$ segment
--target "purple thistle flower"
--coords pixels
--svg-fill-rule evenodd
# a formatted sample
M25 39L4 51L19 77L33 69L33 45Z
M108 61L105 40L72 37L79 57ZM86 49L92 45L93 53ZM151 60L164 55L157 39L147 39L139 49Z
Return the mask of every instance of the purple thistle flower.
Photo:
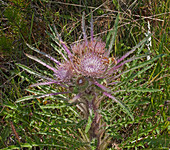
M77 71L78 72L82 75L85 76L97 78L101 77L106 70L108 66L109 60L109 58L107 57L105 57L106 52L105 47L106 44L99 39L93 39L93 41L87 41L87 45L84 41L82 42L71 46L72 50L75 55L74 60L74 65Z
M87 53L83 55L83 56L79 58L74 58L76 59L78 59L76 60L74 65L75 65L79 73L80 71L81 75L90 77L97 78L103 75L103 74L106 70L108 65L106 64L105 63L105 58L103 58L99 55L93 52L89 53Z

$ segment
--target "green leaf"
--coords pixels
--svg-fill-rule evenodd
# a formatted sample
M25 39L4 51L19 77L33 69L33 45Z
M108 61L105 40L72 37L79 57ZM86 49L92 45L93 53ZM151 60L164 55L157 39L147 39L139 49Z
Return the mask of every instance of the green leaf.
M86 124L84 123L88 122L84 119L85 120L82 120L76 124L76 128L80 128Z
M23 97L18 99L15 103L17 103L29 100L33 99L38 98L48 97L49 95L50 94L45 94L43 95L31 95ZM52 95L50 95L50 96L51 96Z
M59 39L55 36L46 31L46 34L55 42L60 46L62 45L59 43Z
M29 48L38 53L41 54L55 62L57 64L61 63L60 62L51 56L41 51L40 52L37 48L30 46L32 45L26 44ZM31 55L26 54L27 55L28 55L29 58L30 56ZM35 56L34 59L36 62L37 60L38 59L35 60ZM33 59L32 57L31 59Z
M11 131L10 128L10 126L6 126L2 129L1 130L0 134L1 132L1 136L0 137L1 137L0 142L2 140L4 144L9 135Z
M66 59L67 55L66 57L65 53L63 54L61 50L61 49L58 48L55 44L51 43L51 45L54 49L55 50L61 55L64 56L62 57ZM61 45L62 44L57 43L63 50L64 53L65 51Z
M47 56L47 54L38 50L38 49L32 46L27 43L26 44L27 46L34 51L45 56Z
M40 97L39 96L31 95L30 96L26 96L18 99L15 103L17 103L25 101L36 98Z

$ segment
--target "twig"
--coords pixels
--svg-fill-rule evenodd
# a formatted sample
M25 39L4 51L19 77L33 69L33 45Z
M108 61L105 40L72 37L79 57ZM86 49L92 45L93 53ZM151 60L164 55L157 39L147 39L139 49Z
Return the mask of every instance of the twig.
M12 122L13 121L10 122L12 130L14 133L19 143L21 142L17 132L16 131L14 126Z

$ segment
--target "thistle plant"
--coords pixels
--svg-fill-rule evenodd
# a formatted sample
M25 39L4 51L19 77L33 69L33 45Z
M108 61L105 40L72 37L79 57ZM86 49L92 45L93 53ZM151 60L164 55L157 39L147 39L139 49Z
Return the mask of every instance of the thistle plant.
M146 55L134 56L128 59L127 59L135 50L139 48L149 39L151 35L149 35L138 44L131 50L121 57L117 58L111 56L113 45L116 35L118 24L119 16L117 16L114 27L114 31L110 32L107 38L106 43L99 38L94 38L93 23L93 16L91 19L90 27L91 25L90 40L87 36L86 32L85 19L83 14L82 21L82 26L83 40L77 43L73 44L69 46L62 40L57 31L55 26L50 27L52 34L48 33L54 42L62 48L60 49L55 47L57 46L53 44L52 45L63 58L62 61L60 61L49 55L27 44L29 48L43 55L51 60L55 65L55 67L48 64L34 56L26 54L27 57L34 60L47 68L53 72L53 77L48 77L32 71L27 67L23 65L19 64L18 65L25 70L39 77L45 81L43 82L36 83L30 86L33 87L47 85L54 85L58 88L62 87L62 90L60 92L48 93L41 95L35 95L31 97L27 97L27 99L36 98L40 98L49 96L60 95L66 95L64 99L68 101L67 102L77 106L80 111L82 116L87 122L84 129L85 129L84 133L88 136L90 144L94 140L96 144L95 146L96 150L101 150L106 149L109 143L111 138L107 132L107 124L102 117L100 110L100 106L101 102L105 99L110 99L121 107L124 112L128 114L131 119L134 120L134 118L128 106L127 106L113 95L121 91L113 91L113 86L118 86L116 85L120 82L116 81L121 77L121 75L130 71L144 66L152 62L158 58L150 60L143 64L130 69L123 72L120 71L122 66L132 61L146 57ZM23 97L17 101L18 102L23 101Z

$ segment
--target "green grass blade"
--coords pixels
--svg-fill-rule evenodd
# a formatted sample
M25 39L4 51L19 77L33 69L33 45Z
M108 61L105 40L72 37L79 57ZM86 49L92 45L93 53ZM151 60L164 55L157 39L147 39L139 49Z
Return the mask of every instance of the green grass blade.
M119 20L119 13L116 18L113 30L111 31L110 32L107 37L106 42L106 48L108 44L109 44L109 47L108 54L110 54L111 50L112 49L116 38L118 26ZM109 43L110 42L110 45Z
M145 88L141 88L139 89L128 89L125 91L129 92L133 92L131 91L136 92L143 92L141 93L150 92L148 93L154 92L158 92L164 90L162 89L155 89Z

